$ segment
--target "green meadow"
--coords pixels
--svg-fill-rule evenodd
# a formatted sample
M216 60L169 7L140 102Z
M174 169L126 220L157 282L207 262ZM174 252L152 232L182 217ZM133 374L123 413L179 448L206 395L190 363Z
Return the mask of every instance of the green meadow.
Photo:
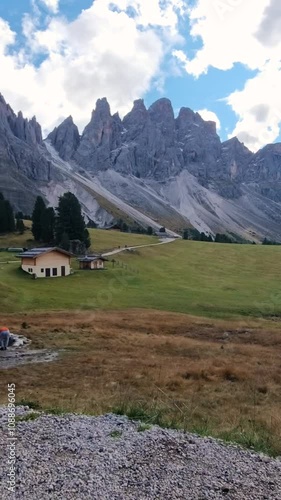
M179 240L168 244L125 252L112 257L116 262L107 262L105 271L80 271L74 258L73 263L74 274L63 279L43 279L33 280L19 268L19 264L15 262L6 262L15 259L11 254L0 253L0 307L7 312L17 312L33 310L90 309L149 308L205 316L226 318L246 316L263 317L281 316L281 247L252 245L239 245L215 244ZM153 243L158 240L145 236L131 235L109 231L92 230L93 248L99 251L126 245Z
M125 251L109 258L104 271L79 271L76 260L72 260L73 274L64 278L34 279L20 269L20 262L12 253L0 252L0 308L2 321L31 339L33 348L59 349L60 357L52 363L28 364L0 371L4 388L11 379L17 384L17 403L36 405L55 413L73 412L90 414L123 413L135 419L168 427L181 428L239 443L246 447L274 455L280 455L281 443L280 396L281 392L280 341L281 295L281 246L219 244L178 240L167 244ZM124 246L154 243L156 238L107 231L91 230L92 249L98 251ZM6 403L5 393L0 395L0 403Z

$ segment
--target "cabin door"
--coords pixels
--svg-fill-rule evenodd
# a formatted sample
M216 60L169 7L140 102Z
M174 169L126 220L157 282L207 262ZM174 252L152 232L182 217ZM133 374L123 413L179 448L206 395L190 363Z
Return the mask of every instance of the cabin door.
M51 276L51 272L50 268L46 268L45 271L45 275L46 277L50 277Z
M61 266L61 276L65 276L65 266Z

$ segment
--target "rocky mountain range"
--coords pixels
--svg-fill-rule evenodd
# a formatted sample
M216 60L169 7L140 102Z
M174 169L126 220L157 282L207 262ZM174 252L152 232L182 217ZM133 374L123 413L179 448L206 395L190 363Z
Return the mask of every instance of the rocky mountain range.
M101 226L110 222L117 217L126 217L144 226L151 225L156 228L163 225L176 232L183 228L192 226L207 233L224 232L234 233L248 239L258 240L265 237L281 241L281 144L273 144L266 146L255 154L251 152L236 138L221 143L214 122L204 121L200 115L187 108L182 108L176 118L170 101L162 97L147 109L142 99L135 101L132 110L121 120L118 114L111 115L109 104L105 98L98 100L90 121L81 135L72 118L68 117L43 141L40 127L35 118L27 121L20 111L17 116L0 95L0 189L16 208L30 213L36 195L41 192L50 204L56 206L58 197L66 190L74 192L81 202L85 215Z

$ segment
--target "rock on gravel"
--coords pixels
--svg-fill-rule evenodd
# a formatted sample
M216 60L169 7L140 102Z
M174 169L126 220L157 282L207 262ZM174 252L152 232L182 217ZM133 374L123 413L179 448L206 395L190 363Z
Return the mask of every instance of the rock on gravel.
M210 438L202 438L196 435L170 430L165 430L155 426L141 432L140 422L133 422L124 417L109 414L97 417L74 415L57 416L41 414L34 420L19 421L33 412L26 407L18 407L16 458L16 472L17 488L15 496L6 490L7 479L7 408L0 407L0 451L1 469L0 499L4 500L12 498L33 500L135 500L158 499L207 500L216 499L239 500L281 500L281 462Z

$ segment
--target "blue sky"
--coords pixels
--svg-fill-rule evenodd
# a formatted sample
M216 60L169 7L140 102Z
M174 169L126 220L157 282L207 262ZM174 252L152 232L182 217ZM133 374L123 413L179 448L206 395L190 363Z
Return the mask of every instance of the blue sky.
M280 140L281 106L280 90L281 78L280 62L281 39L278 35L281 16L279 0L216 1L202 0L70 0L0 0L0 91L16 111L20 109L28 116L36 115L46 133L71 113L81 131L87 122L97 99L104 96L108 97L113 112L119 110L122 116L131 108L133 100L142 97L147 106L162 96L170 98L176 114L183 105L201 112L203 118L217 120L219 134L223 140L235 135L251 149L256 150L267 143Z

